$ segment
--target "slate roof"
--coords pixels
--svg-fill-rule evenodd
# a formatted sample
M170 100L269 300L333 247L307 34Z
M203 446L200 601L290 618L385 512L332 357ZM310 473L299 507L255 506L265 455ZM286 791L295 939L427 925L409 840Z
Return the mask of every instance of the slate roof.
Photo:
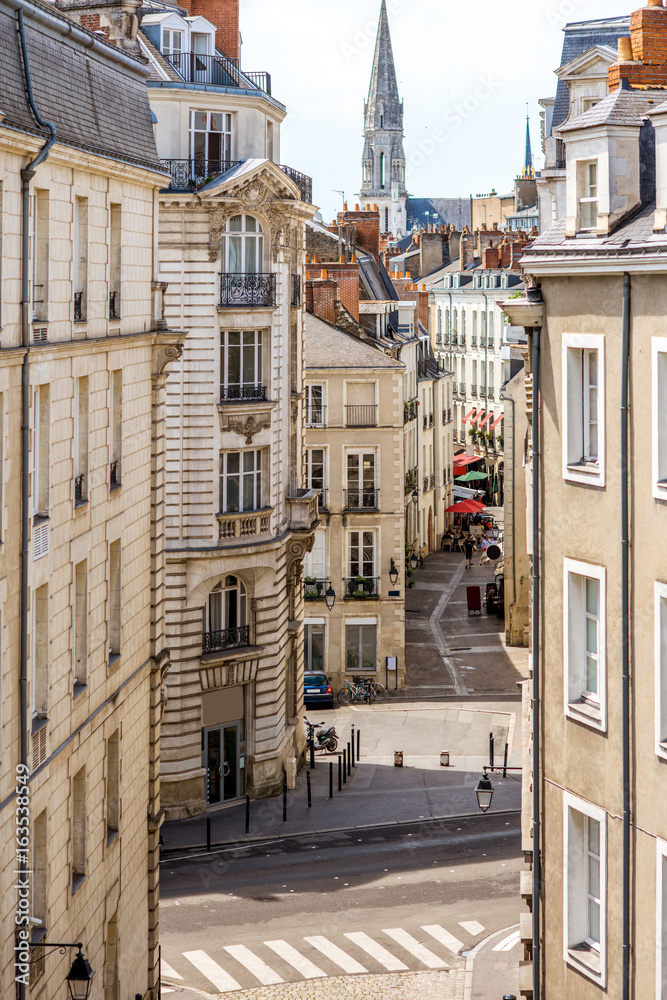
M541 260L550 257L560 260L591 258L597 259L638 255L643 258L653 254L667 255L667 236L664 232L654 233L653 228L655 205L652 203L640 210L628 220L616 228L610 235L598 237L594 235L585 237L569 238L565 236L565 219L560 220L555 226L539 235L528 248L522 260L522 264L526 270L530 270L530 259Z
M305 313L305 368L326 369L346 368L381 369L387 368L403 370L404 366L388 356L382 351L368 343L356 339L310 313Z
M564 40L560 66L563 66L595 45L604 45L616 49L618 37L629 35L630 16L623 16L568 24L564 28ZM552 132L567 119L570 109L569 86L565 80L559 80L555 100L551 126Z
M448 224L452 223L459 229L466 225L470 226L471 218L470 199L466 197L458 198L416 198L410 197L407 201L407 221L424 225L426 211L438 213L439 217L437 224Z
M35 101L43 119L52 122L57 132L57 142L106 157L162 171L156 149L146 83L147 72L144 64L76 24L68 17L48 5L36 1L24 7L26 38ZM47 138L50 133L37 125L27 99L14 10L0 0L0 109L5 115L1 127ZM39 22L32 15L33 9L39 14Z
M636 90L619 87L580 116L558 130L560 134L598 125L617 126L640 126L647 113L656 109L664 100L665 90Z

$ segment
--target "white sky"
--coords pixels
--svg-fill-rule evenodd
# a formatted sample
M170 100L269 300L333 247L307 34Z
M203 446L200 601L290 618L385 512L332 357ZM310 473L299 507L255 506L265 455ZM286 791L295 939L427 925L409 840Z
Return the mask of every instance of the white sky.
M642 4L634 0L387 0L399 91L405 106L405 147L408 160L407 185L411 195L453 197L511 188L513 178L523 163L526 101L530 111L532 144L537 168L541 163L538 98L554 95L557 81L553 72L560 62L564 23L627 14ZM348 202L354 202L361 178L363 106L368 90L381 0L241 0L242 68L272 73L273 94L289 108L282 130L281 161L314 177L314 200L328 222L342 206L342 198L332 189L344 189Z

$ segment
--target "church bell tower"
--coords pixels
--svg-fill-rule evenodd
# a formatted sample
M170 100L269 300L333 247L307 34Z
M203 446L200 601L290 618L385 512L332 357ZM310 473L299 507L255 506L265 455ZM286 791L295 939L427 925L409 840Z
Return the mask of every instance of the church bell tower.
M379 24L368 99L364 106L364 129L365 141L362 165L362 183L360 198L367 203L377 204L380 214L381 230L400 238L406 234L407 224L406 204L408 195L405 185L405 154L403 144L403 103L399 98L386 4L386 0L382 0Z

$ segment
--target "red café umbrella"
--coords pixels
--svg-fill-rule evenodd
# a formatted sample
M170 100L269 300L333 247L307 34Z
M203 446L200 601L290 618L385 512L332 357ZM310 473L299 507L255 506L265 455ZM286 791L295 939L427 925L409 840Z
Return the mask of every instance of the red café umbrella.
M476 513L484 510L484 504L481 503L472 499L467 498L456 503L445 509L445 513L452 513L467 514Z

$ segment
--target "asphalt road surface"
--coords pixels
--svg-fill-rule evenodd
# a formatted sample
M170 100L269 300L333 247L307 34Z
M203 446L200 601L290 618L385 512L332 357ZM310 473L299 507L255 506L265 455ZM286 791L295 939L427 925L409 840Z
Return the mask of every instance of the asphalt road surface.
M519 815L490 814L469 819L302 838L200 855L184 861L166 861L161 868L161 939L164 981L207 995L324 977L463 967L466 953L488 935L518 922L518 885L521 866Z

